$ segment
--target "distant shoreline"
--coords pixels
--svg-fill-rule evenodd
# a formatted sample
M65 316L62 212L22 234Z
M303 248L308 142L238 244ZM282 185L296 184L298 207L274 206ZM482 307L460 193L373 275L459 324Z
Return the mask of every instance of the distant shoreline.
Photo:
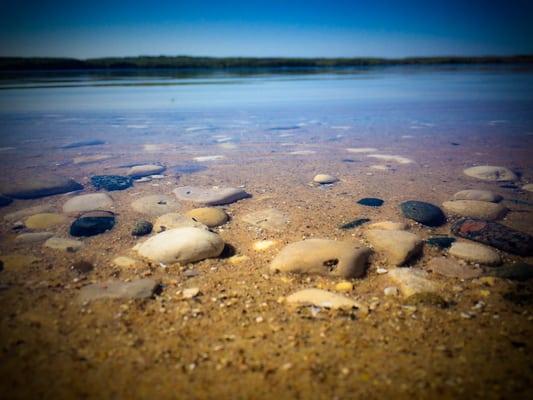
M472 65L495 64L533 64L533 55L517 55L509 56L453 57L455 56L437 57L381 58L265 58L243 57L230 57L218 58L214 57L160 56L116 57L84 59L66 58L12 57L0 57L0 71L35 71L58 70L87 70L152 69L233 69L244 68L249 69L272 68L319 68L375 66L416 65Z

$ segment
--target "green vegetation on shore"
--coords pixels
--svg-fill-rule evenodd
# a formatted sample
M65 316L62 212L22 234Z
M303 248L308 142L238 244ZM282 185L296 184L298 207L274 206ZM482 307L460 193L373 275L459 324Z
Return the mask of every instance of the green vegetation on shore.
M0 70L6 71L49 70L113 69L146 69L159 68L182 69L221 69L244 68L317 68L402 65L431 65L462 64L500 64L533 63L533 55L518 55L514 56L453 57L416 57L395 59L383 58L267 58L233 57L217 58L211 57L169 56L148 56L97 58L84 60L71 58L34 58L12 57L0 57Z

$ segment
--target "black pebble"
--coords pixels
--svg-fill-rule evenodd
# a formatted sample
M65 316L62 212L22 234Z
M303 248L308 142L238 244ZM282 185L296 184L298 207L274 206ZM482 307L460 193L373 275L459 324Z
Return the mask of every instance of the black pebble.
M384 202L382 199L376 198L361 198L357 203L361 205L373 207L378 207L382 206Z
M433 227L442 225L446 222L446 218L442 210L438 207L432 204L424 202L418 201L406 201L400 205L401 210L405 217L411 219L420 223L424 225Z
M154 225L150 222L145 220L141 220L136 222L134 227L132 230L131 234L134 236L143 236L148 234L152 232L153 226Z
M86 261L78 261L72 265L72 269L77 272L81 274L86 274L90 272L94 269L94 266L90 263Z
M366 218L359 218L361 219L356 219L340 226L340 229L346 229L344 230L352 229L370 221L370 219Z
M442 236L444 237L432 237L427 239L426 242L429 245L437 247L444 249L445 248L449 248L456 239L452 237L446 237Z
M124 190L132 186L133 182L132 178L124 176L114 175L99 175L91 177L91 182L93 186L97 189L104 189L109 191Z
M114 213L102 211L96 211L94 212L86 213L81 216L72 223L70 229L70 235L77 237L85 237L97 235L113 228L115 221Z

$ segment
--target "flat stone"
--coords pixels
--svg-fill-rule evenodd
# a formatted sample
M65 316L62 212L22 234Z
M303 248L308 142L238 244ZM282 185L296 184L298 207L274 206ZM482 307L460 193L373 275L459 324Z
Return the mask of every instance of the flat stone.
M383 252L390 263L394 265L401 265L420 253L422 248L423 242L418 236L412 233L404 231L378 230L369 230L365 232L365 236L367 239L378 252Z
M108 209L113 206L114 203L112 198L105 193L93 193L76 196L71 198L63 205L63 212L69 214L73 214L83 212L99 210L104 210Z
M487 181L514 181L519 179L516 174L508 168L499 166L477 166L475 167L468 168L463 171L465 175L479 179Z
M13 201L14 200L10 198L1 194L0 195L0 207L4 207L10 205Z
M371 224L366 226L367 229L373 230L377 229L378 230L404 230L408 229L408 225L406 223L400 222L386 221L383 221L374 223Z
M438 257L430 260L426 268L428 270L434 273L444 276L452 278L465 279L472 279L481 276L482 270L474 267L470 265L464 265L460 264L455 261L448 258L442 257Z
M533 236L513 229L495 222L491 222L468 218L464 218L453 224L451 228L452 233L458 236L485 244L510 253L525 256L533 255Z
M30 233L24 233L20 234L15 238L15 242L18 243L25 244L29 243L33 243L46 240L53 236L53 233L49 232L32 232Z
M182 298L187 299L191 299L199 295L200 293L200 289L196 287L192 288L187 288L183 290L182 294Z
M366 271L368 258L371 252L368 248L359 246L355 243L323 239L310 239L293 243L284 247L278 254L271 263L270 270L290 273L313 274L336 276L340 276L346 278L354 278L363 276Z
M27 217L35 214L44 213L48 212L52 210L52 206L45 204L41 205L26 208L13 212L4 215L3 219L8 222L14 222L19 221Z
M338 180L337 178L331 175L325 174L317 174L313 179L313 180L315 183L324 184L329 184L337 182Z
M498 253L489 247L476 243L454 242L449 250L449 254L455 257L463 259L472 262L487 265L497 265L501 264L501 259Z
M155 222L153 227L154 231L158 233L163 231L177 228L192 227L203 229L207 229L207 226L197 221L190 217L177 213L169 213L158 217Z
M405 217L411 219L424 225L433 227L443 225L446 221L446 217L440 208L430 203L419 201L405 201L400 206L402 212Z
M159 285L155 280L149 279L138 279L130 282L110 281L102 283L95 283L84 287L80 290L79 301L84 302L105 299L139 299L150 298L157 292Z
M224 224L228 221L229 217L222 209L213 207L206 207L202 208L198 208L191 210L186 213L187 216L209 227L216 227Z
M138 265L139 263L140 262L132 258L124 256L119 256L117 257L112 260L113 264L119 267L126 268L130 268Z
M500 278L521 281L525 281L533 278L533 265L528 264L523 262L519 262L515 263L511 263L505 264L496 268L485 268L485 276L492 276Z
M164 166L153 164L147 164L145 165L137 165L133 166L128 170L127 175L135 179L140 178L151 175L158 174L165 171L166 168Z
M324 290L312 288L313 289L307 289L301 290L290 295L286 300L288 304L293 304L299 306L312 306L330 309L357 309L366 312L368 311L367 307L352 299L342 295Z
M125 190L133 185L133 179L127 176L111 175L97 175L91 177L91 182L93 186L97 189L104 189L108 191L112 191Z
M250 195L240 188L224 187L207 187L185 186L175 189L173 192L179 200L188 201L195 203L214 206L215 205L220 205L229 204L245 198L251 197Z
M84 147L92 146L101 145L105 144L105 141L98 139L87 139L89 140L84 140L71 143L65 145L60 148L64 149L68 149Z
M246 214L241 218L244 222L260 228L271 231L278 232L282 231L286 228L289 221L286 215L282 212L276 209L272 208L261 210Z
M176 199L170 196L155 194L157 195L150 195L142 197L132 202L131 205L134 210L140 213L151 216L158 216L169 213L174 212L180 209L180 206Z
M18 199L31 199L82 190L83 186L77 182L68 178L56 176L51 176L41 177L33 176L29 179L27 179L0 184L0 188L1 192L10 197Z
M26 219L24 223L27 228L32 229L47 229L52 227L58 225L65 223L67 219L64 215L53 213L41 213L32 215Z
M91 211L93 212L84 213L71 224L70 231L70 235L78 237L86 237L100 234L112 229L115 224L115 217L113 213L104 211Z
M140 255L153 261L171 264L172 263L180 263L184 264L201 260L208 258L218 257L222 252L225 245L220 236L212 232L206 230L193 227L180 228L167 230L152 237L143 243L134 248Z
M442 204L444 209L449 213L464 217L468 217L487 220L496 220L502 218L507 213L508 209L501 204L483 201L471 200L456 200L454 201L447 201Z
M142 236L147 235L151 233L153 229L153 224L150 222L145 220L141 220L136 222L132 230L131 234L134 236Z
M501 201L503 197L490 191L486 190L464 190L458 192L454 194L453 199L456 200L472 200L490 202L497 203Z
M83 242L77 240L67 239L56 237L52 237L46 241L42 246L53 249L58 250L69 252L75 252L83 246Z
M376 198L363 198L357 201L357 203L361 205L372 207L378 207L382 206L384 202L382 199Z
M408 297L417 293L430 292L435 292L440 288L436 283L431 281L427 272L410 268L397 268L389 272L386 276L396 284L404 297Z

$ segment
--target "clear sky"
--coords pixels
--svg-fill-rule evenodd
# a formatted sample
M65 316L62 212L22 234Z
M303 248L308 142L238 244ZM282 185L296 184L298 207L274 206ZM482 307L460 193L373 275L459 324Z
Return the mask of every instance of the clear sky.
M362 56L395 57L435 55L501 55L533 53L533 0L444 0L440 1L422 0L323 0L270 0L266 1L208 0L171 1L141 0L118 1L82 0L0 0L0 56L55 56L84 58L106 56L150 55L265 56L339 57Z

